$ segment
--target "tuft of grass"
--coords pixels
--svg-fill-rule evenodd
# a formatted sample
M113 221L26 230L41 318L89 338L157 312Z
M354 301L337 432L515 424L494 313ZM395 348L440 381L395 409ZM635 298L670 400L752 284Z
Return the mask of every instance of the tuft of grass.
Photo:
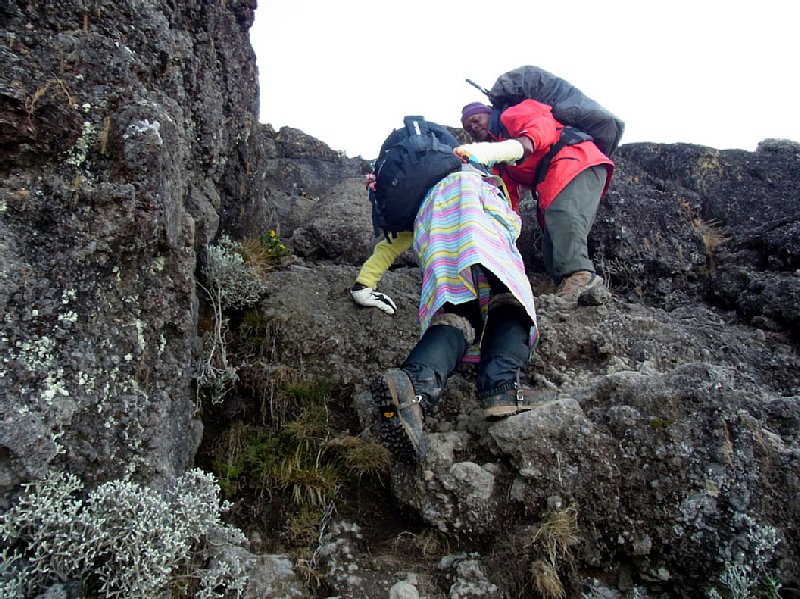
M260 357L265 355L269 347L268 324L264 314L259 308L254 308L246 311L238 328L237 333L238 340L241 344L245 352L250 356L256 356Z
M284 391L286 395L296 400L299 405L312 405L316 406L323 405L331 398L334 388L333 382L326 379L314 379L291 382L287 384Z
M307 587L314 590L321 589L323 582L323 576L309 560L302 559L298 559L294 567L294 570Z
M542 547L552 565L557 564L559 560L568 555L571 547L579 541L577 534L578 530L577 517L578 511L575 503L565 507L551 510L534 534L532 544Z
M692 219L691 223L693 230L699 234L702 238L705 250L708 256L712 255L715 249L720 245L728 240L723 231L714 221L706 221L698 217Z
M288 509L290 526L297 526L296 522L292 523L291 514L304 514L316 512L334 500L338 490L351 474L347 460L341 457L349 452L331 454L328 450L329 441L334 432L328 405L334 386L327 380L296 381L287 381L276 393L285 406L285 422L263 426L235 422L222 436L213 449L212 467L225 493L232 496L244 492L256 493L270 501L274 500ZM368 464L360 467L366 471L373 467ZM296 531L292 536L300 538Z
M448 540L444 534L439 531L434 529L426 528L413 537L413 545L425 559L433 559L439 556L450 553L450 545Z
M311 451L316 447L320 447L327 439L331 432L329 421L329 413L326 405L301 408L299 416L285 424L283 432L306 451Z
M391 454L385 447L374 441L367 441L350 435L330 440L325 444L325 449L336 453L347 474L359 481L365 476L369 477L373 476L379 479L390 472L391 464Z
M270 430L240 423L235 423L221 435L214 452L215 456L211 467L219 480L219 485L228 496L234 496L248 481L256 481L271 497L273 486L273 474L277 467L276 465L279 440Z
M323 520L325 516L325 510L319 507L313 506L302 506L297 512L289 516L286 528L284 531L283 536L291 546L300 547L314 547L318 541L320 524Z
M320 463L309 454L298 450L298 452L281 460L277 465L277 470L273 475L276 485L281 489L290 493L292 501L298 506L308 506L319 507L328 503L335 495L338 484L338 477L335 465Z
M564 588L552 564L544 560L537 560L531 564L530 569L533 583L536 589L541 596L546 599L562 599L566 596Z
M450 544L445 534L438 530L430 528L426 528L417 533L409 531L404 531L398 534L394 541L394 550L400 555L407 553L412 550L415 553L426 559L435 559L443 555L450 553Z

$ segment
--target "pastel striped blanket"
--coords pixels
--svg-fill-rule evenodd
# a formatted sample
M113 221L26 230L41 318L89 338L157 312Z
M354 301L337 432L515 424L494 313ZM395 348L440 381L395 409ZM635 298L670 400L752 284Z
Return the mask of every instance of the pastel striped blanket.
M516 242L521 230L521 220L497 188L472 171L458 171L444 178L428 192L418 212L415 223L413 247L423 272L422 288L419 308L420 334L424 333L434 316L445 303L459 304L476 299L480 300L485 319L489 293L488 285L483 277L473 277L472 266L479 264L492 271L508 288L523 305L533 321L530 348L535 347L537 332L533 293ZM469 349L465 361L475 362L479 357L479 345Z

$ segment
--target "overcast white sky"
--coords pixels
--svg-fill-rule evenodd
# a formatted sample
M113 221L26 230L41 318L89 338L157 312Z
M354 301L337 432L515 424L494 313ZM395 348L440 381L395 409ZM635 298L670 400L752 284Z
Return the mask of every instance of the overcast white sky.
M661 143L688 142L722 149L739 148L753 151L759 141L772 136L800 141L800 43L800 4L795 0L672 0L663 3L644 0L572 0L565 2L466 0L260 0L250 37L257 56L261 89L260 120L277 128L290 125L353 157L375 158L384 137L410 113L447 125L458 126L461 106L486 97L465 82L469 77L488 89L505 70L528 64L540 66L569 81L627 123L622 143L646 141Z

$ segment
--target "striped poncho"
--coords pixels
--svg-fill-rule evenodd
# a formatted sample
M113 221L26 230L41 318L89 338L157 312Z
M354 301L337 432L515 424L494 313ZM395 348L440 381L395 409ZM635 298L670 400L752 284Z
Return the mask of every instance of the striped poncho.
M537 332L533 293L516 242L521 229L521 220L498 189L476 172L458 171L444 178L429 191L418 212L414 226L413 247L423 272L422 290L419 309L420 333L424 334L434 316L445 303L461 304L478 298L485 318L490 289L484 277L473 277L472 265L480 264L494 273L523 305L534 323L531 331L530 348L535 346ZM468 349L465 361L479 361L479 344Z

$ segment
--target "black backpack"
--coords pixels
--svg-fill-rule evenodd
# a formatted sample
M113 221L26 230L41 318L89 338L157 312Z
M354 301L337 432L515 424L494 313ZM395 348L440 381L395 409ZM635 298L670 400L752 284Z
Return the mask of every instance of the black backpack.
M443 127L420 116L405 116L404 127L393 131L383 143L374 167L376 179L376 191L370 193L375 234L382 230L387 239L401 231L412 231L418 209L430 188L447 175L461 168L461 160L453 154L453 149L460 144L453 135Z
M610 157L618 146L624 131L624 122L568 82L539 67L533 66L522 66L502 74L496 81L490 90L484 90L468 79L468 82L486 93L493 107L500 111L519 103L526 99L532 99L552 107L553 116L561 123L588 134L603 153Z

